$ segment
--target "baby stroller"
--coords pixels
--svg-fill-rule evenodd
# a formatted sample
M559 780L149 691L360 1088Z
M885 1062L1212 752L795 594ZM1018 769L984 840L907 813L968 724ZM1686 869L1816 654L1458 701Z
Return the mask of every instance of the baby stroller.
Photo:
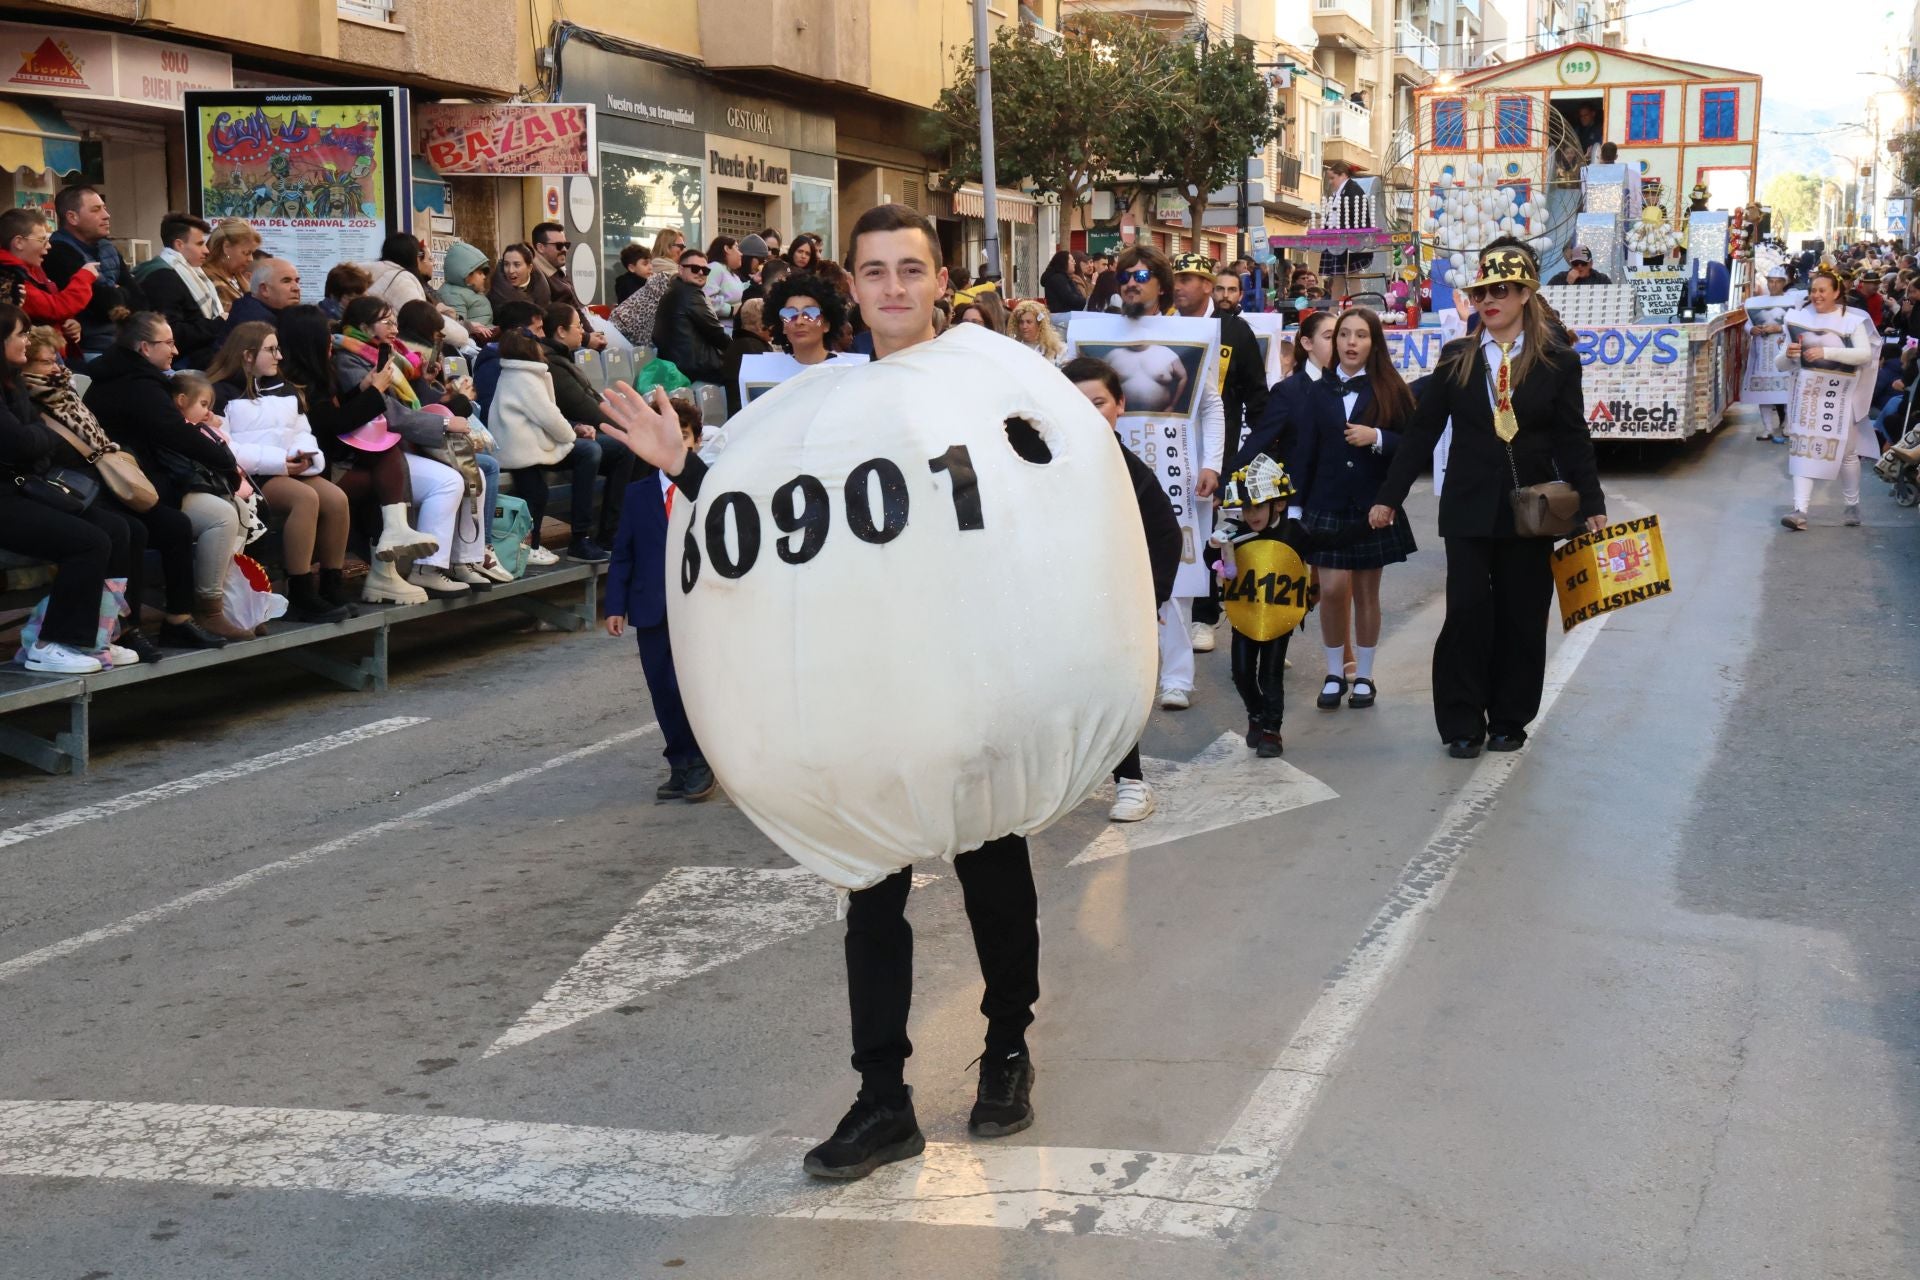
M1908 427L1900 439L1890 446L1874 466L1875 474L1892 485L1892 495L1896 503L1904 508L1920 505L1920 422Z

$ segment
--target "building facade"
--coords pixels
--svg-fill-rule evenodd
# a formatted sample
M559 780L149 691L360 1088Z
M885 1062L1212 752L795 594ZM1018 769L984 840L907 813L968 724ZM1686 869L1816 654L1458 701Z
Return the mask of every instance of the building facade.
M950 189L937 180L943 158L929 149L931 108L953 76L956 56L973 38L969 0L661 0L568 0L565 20L533 28L526 5L519 8L523 76L557 100L592 104L598 116L597 178L564 198L572 240L597 257L598 301L610 298L620 250L672 227L694 245L771 228L788 240L800 232L818 235L836 258L850 219L876 203L902 202L934 218L950 265L975 268L985 236L984 199L977 186ZM1005 185L997 192L1008 290L1033 294L1058 227L1033 195ZM1024 20L1057 27L1058 0L990 6L993 26ZM529 182L523 195L525 226L554 212L550 187Z
M516 0L464 0L457 6L426 0L176 0L50 0L34 9L0 8L0 121L8 207L49 206L60 185L83 181L99 186L115 216L114 233L126 256L137 261L156 253L159 220L167 210L191 207L182 94L193 89L275 89L302 86L400 85L421 102L445 97L504 99L520 88L513 31ZM445 186L429 171L414 165L416 203L445 205Z

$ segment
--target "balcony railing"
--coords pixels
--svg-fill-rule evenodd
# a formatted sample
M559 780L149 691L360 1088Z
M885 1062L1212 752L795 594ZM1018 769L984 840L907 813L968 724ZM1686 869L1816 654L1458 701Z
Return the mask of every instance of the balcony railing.
M1373 17L1371 4L1366 0L1314 0L1314 16L1325 16L1344 15L1350 17L1363 27L1371 30Z
M1402 20L1396 24L1394 33L1397 55L1415 62L1431 75L1439 73L1440 53L1437 44L1408 21Z
M1395 167L1411 167L1413 162L1414 136L1411 130L1404 127L1395 131L1390 140L1387 161Z
M1329 104L1323 119L1323 133L1326 140L1340 140L1371 149L1371 111L1347 100L1339 104Z

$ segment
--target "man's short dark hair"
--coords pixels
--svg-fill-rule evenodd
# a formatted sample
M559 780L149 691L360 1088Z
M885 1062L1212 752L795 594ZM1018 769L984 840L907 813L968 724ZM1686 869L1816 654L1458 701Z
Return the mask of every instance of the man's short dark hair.
M498 327L503 330L512 330L524 328L536 320L542 318L541 310L537 304L523 299L513 299L499 305L495 311L495 320Z
M163 216L160 225L160 237L162 245L168 247L187 239L190 231L195 229L209 235L213 227L206 220L186 212L172 211Z
M1618 152L1618 145L1612 141L1602 142L1600 153L1601 163L1610 165L1617 162Z
M530 235L532 243L536 246L543 244L549 234L558 234L561 238L565 239L565 229L559 222L547 221L538 224L532 228Z
M650 249L642 245L630 243L621 250L619 258L623 268L629 268L636 263L650 261L652 256Z
M542 316L543 325L547 335L552 338L561 329L571 324L579 313L573 305L563 302L552 304L546 308Z
M863 213L855 223L849 236L846 262L854 269L858 269L857 247L861 235L904 230L918 230L925 236L930 252L929 260L937 270L943 263L943 254L938 234L930 221L923 215L909 207L898 203L877 205Z
M324 294L327 298L342 300L365 294L371 287L371 275L367 270L353 263L340 263L330 269L324 283Z
M1089 356L1079 356L1067 362L1062 368L1062 373L1072 383L1097 382L1103 385L1116 404L1124 404L1125 399L1121 381L1117 373L1106 360Z
M696 248L690 247L682 251L677 260L678 264L684 265L692 259L698 258L704 261L708 261L708 254L703 250Z
M64 229L68 215L77 213L85 196L89 194L98 195L97 189L88 185L79 185L62 188L56 195L54 201L57 222Z

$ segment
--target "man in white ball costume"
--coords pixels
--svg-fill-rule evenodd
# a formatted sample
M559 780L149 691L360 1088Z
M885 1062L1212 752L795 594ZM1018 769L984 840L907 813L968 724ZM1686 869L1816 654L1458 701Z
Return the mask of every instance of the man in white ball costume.
M881 205L853 225L846 260L876 363L809 370L770 392L730 423L727 450L705 461L685 448L665 395L608 388L609 431L674 482L681 494L668 547L685 546L671 621L692 657L681 682L716 773L737 805L796 859L849 891L845 953L858 1097L830 1138L805 1156L807 1173L850 1180L925 1147L905 1078L912 983L909 858L947 856L960 883L984 982L985 1048L968 1130L984 1138L1016 1133L1031 1125L1034 1072L1025 1037L1039 993L1038 903L1025 836L1077 804L1136 740L1150 708L1154 654L1152 583L1122 458L1106 425L1053 369L1014 342L964 326L935 342L934 307L946 284L938 237L925 217L901 205ZM1050 525L1042 577L1008 576L1024 514L1064 506L1073 514ZM1082 597L1076 583L1119 557L1123 571ZM1086 652L1088 626L1120 641L1097 656ZM761 537L763 511L786 537ZM702 690L717 724L700 724Z

